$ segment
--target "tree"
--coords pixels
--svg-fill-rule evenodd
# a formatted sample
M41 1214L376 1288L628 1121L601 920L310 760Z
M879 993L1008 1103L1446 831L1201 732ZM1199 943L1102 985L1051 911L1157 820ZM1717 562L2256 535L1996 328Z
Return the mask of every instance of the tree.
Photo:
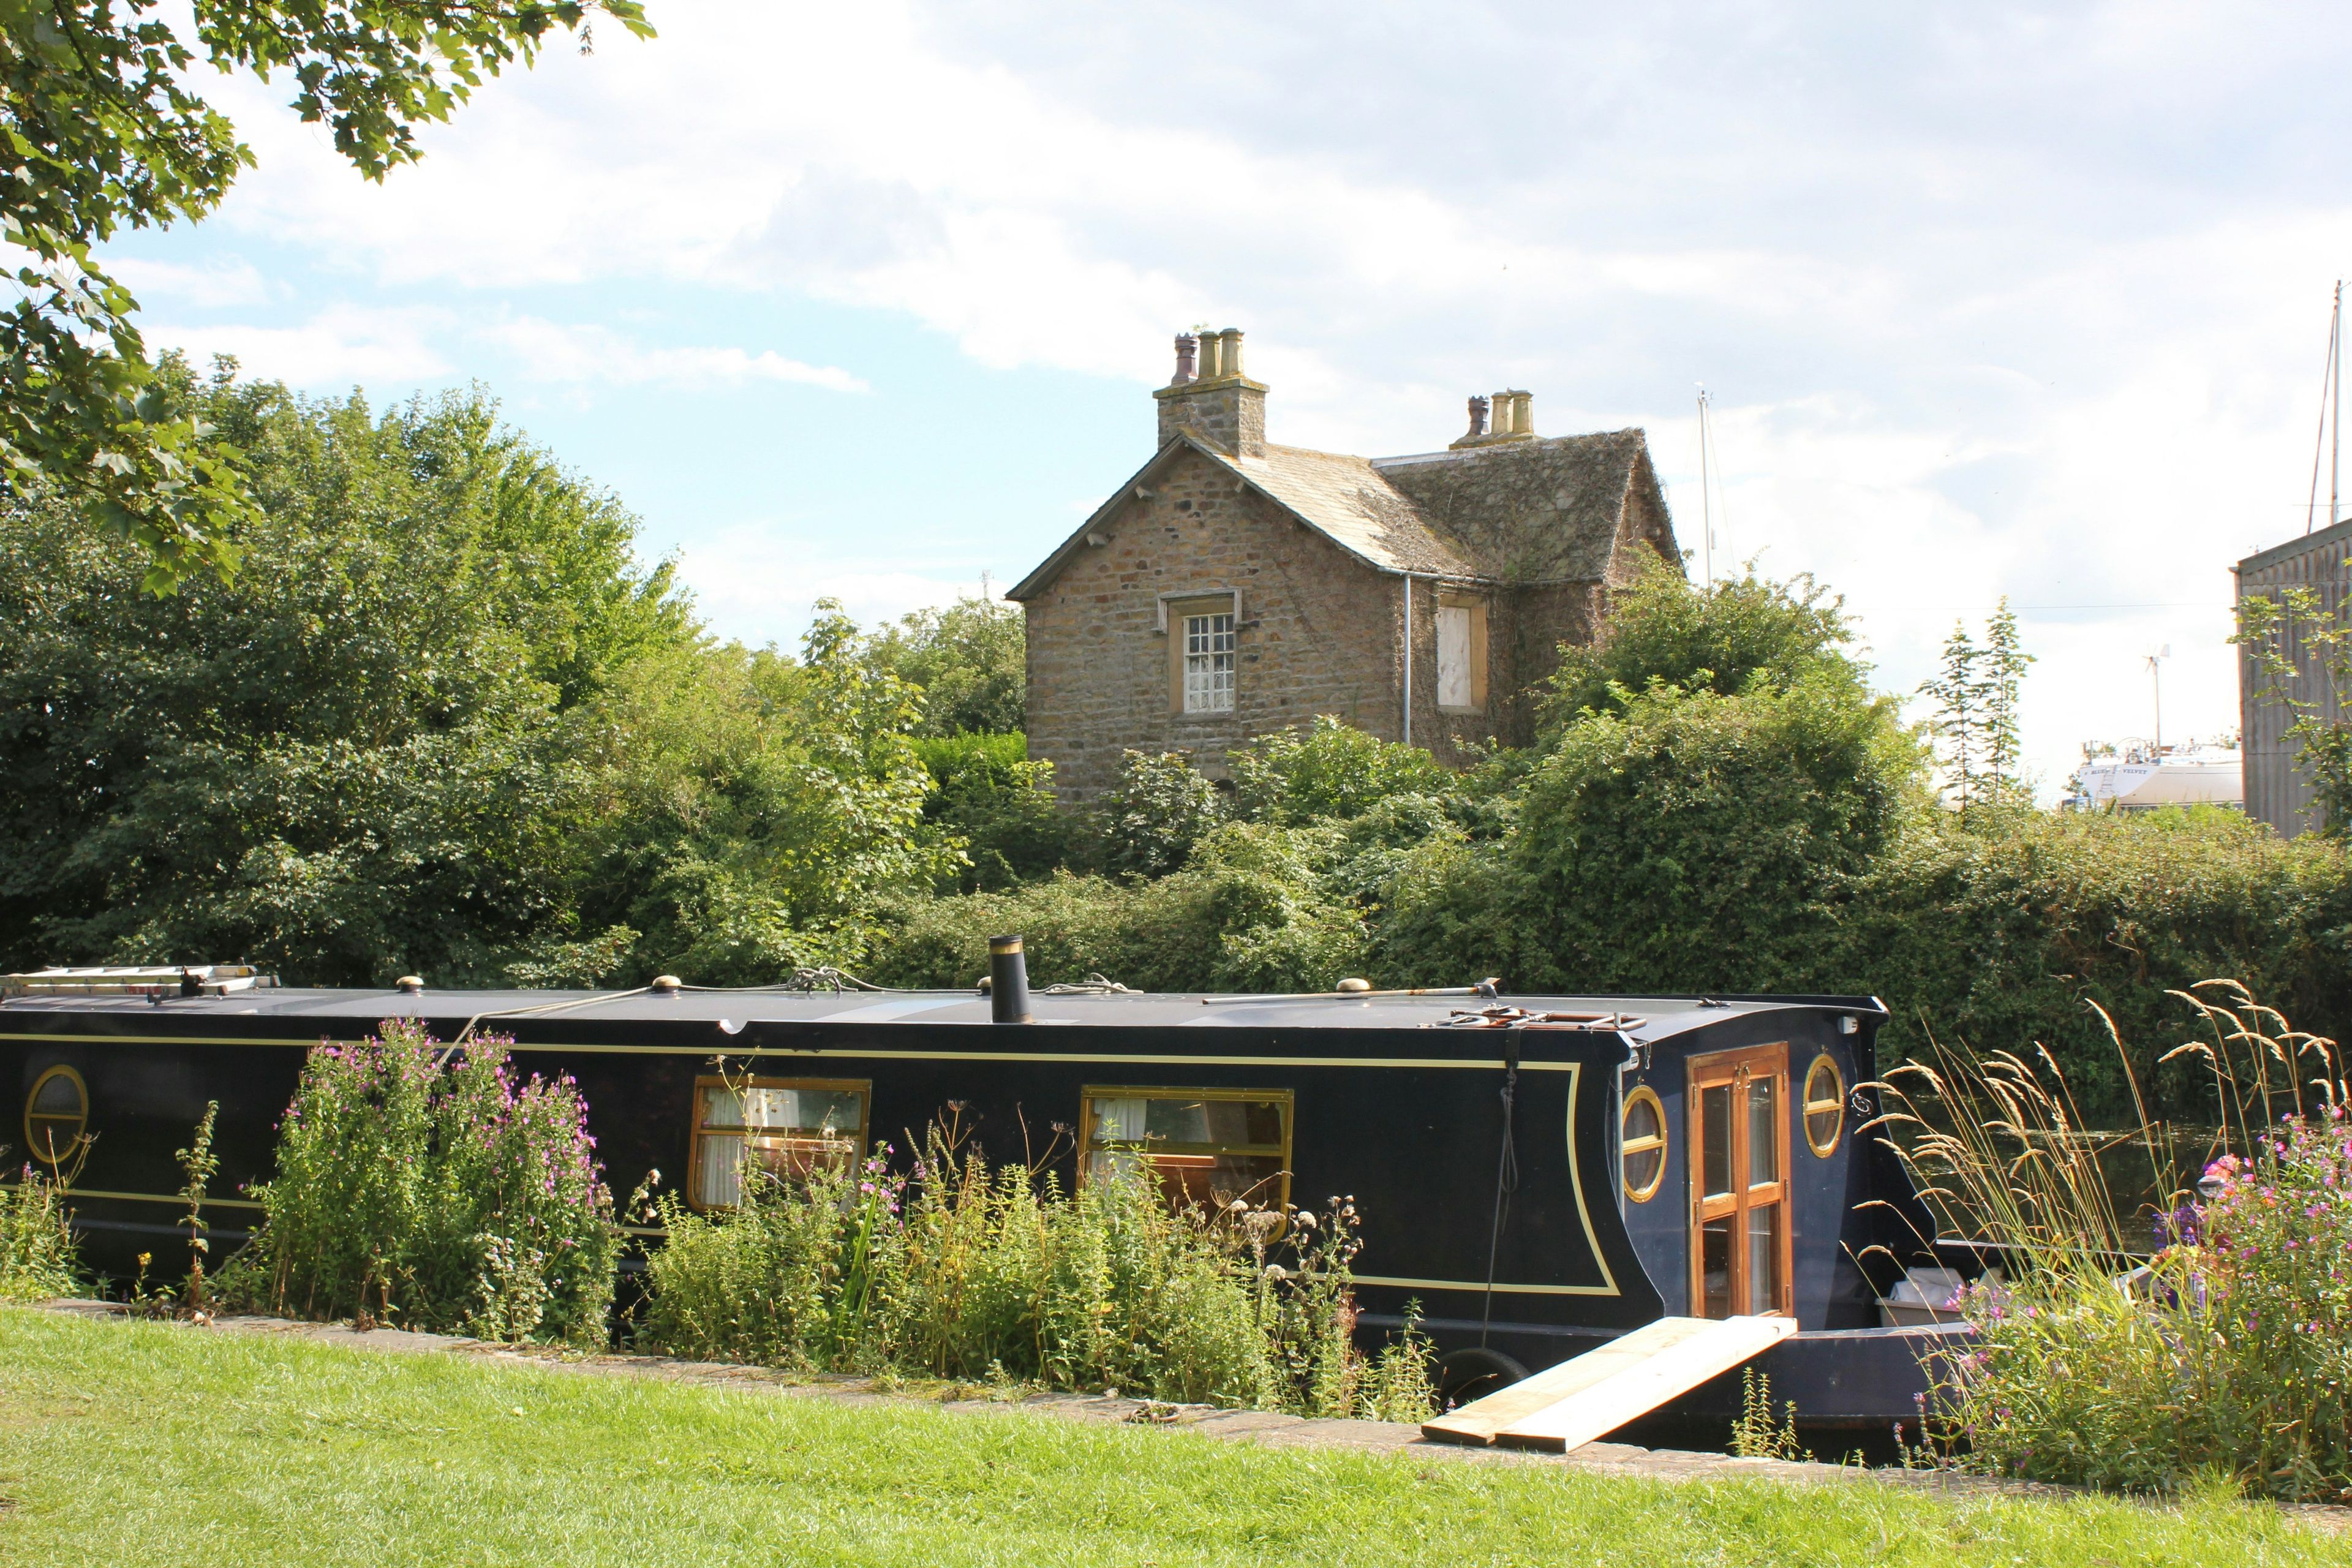
M1736 696L1656 683L1642 693L1620 692L1617 712L1593 713L1569 730L1530 778L1511 848L1525 904L1514 924L1524 945L1515 984L1581 993L1806 989L1860 877L1891 841L1916 786L1917 746L1897 721L1894 703L1819 674L1778 690L1759 676Z
M919 733L928 736L1019 731L1024 726L1025 697L1025 617L1020 606L982 594L961 595L952 605L918 610L873 636L870 657L901 680L922 689L925 700Z
M594 15L606 15L639 37L653 36L637 0L192 0L194 45L156 15L157 0L0 0L0 79L6 103L0 142L0 237L28 256L14 274L21 297L0 318L0 476L18 488L37 478L53 502L74 505L144 552L143 590L168 594L194 568L226 575L237 563L236 527L255 519L238 447L175 403L156 375L134 321L137 302L93 260L93 249L124 229L201 220L219 204L238 171L255 162L228 122L190 87L198 55L218 70L289 71L298 88L292 103L305 121L327 125L338 150L370 180L418 157L415 125L445 120L486 77L530 61L558 27L589 44Z
M598 802L594 819L579 836L570 873L574 923L582 963L572 983L670 973L703 984L773 984L801 965L857 963L870 941L875 906L887 895L927 888L962 861L955 838L918 832L931 782L911 736L920 716L920 693L867 658L864 640L835 602L820 600L799 660L732 644L697 643L644 661L585 717L595 745L582 758Z
M2017 618L2003 595L1989 623L1982 658L1981 702L1984 752L1990 790L1995 799L2005 804L2030 803L2031 790L2024 773L2018 705L2023 675L2035 658L2022 651Z
M1935 701L1935 710L1927 727L1938 744L1938 759L1952 787L1958 790L1958 807L1965 814L1975 803L1982 748L1979 666L1983 656L1963 622L1958 622L1944 646L1941 675L1922 684L1919 691Z
M50 488L20 486L0 532L0 951L13 968L58 962L254 960L312 984L383 984L411 969L446 983L502 979L505 963L561 926L577 842L596 805L576 755L580 733L628 668L695 635L667 566L636 562L635 518L501 425L479 392L418 400L375 416L362 400L307 402L273 384L200 384L169 360L157 380L175 405L226 433L247 455L255 511L234 534L249 562L233 582L200 574L168 599L142 593L148 560Z
M1927 727L1939 744L1939 759L1964 819L1981 807L2030 804L2031 793L2023 773L2018 704L2022 678L2034 658L2021 650L2017 620L2003 596L1988 624L1985 642L1978 644L1961 621L1945 643L1942 674L1922 684L1919 692L1932 699L1936 707Z
M1869 671L1848 653L1854 635L1839 597L1804 574L1782 584L1748 573L1705 587L1694 586L1675 564L1655 558L1645 562L1632 584L1613 592L1600 639L1591 647L1563 646L1541 710L1546 731L1555 736L1586 710L1621 710L1624 694L1639 694L1655 681L1727 695L1745 690L1759 674L1772 689L1786 689L1811 673L1824 673L1860 690Z

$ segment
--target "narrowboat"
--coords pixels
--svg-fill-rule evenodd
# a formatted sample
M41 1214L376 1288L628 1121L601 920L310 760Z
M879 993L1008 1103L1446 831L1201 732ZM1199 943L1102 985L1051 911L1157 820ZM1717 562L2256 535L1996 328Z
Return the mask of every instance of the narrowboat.
M1909 1281L1974 1274L1966 1252L1943 1247L1900 1162L1863 1125L1874 1116L1874 1041L1887 1011L1866 995L1507 996L1491 984L1446 991L1224 996L1137 994L1106 984L1027 991L1015 942L995 955L993 989L877 991L820 973L798 988L719 991L664 981L630 992L440 992L410 978L390 990L293 989L241 968L46 972L0 980L0 1114L37 1161L74 1159L73 1207L90 1263L122 1278L140 1251L173 1255L178 1151L209 1101L217 1101L215 1248L234 1247L257 1212L239 1188L269 1176L276 1126L313 1044L362 1037L389 1017L416 1018L443 1041L487 1033L510 1037L521 1068L577 1079L612 1187L624 1195L656 1168L698 1208L727 1205L744 1158L783 1160L818 1136L906 1145L950 1102L992 1159L1036 1159L1058 1122L1061 1178L1074 1184L1117 1160L1147 1162L1173 1190L1203 1200L1354 1197L1365 1218L1358 1276L1360 1330L1377 1339L1416 1313L1439 1349L1449 1394L1481 1394L1665 1315L1786 1314L1799 1329L1758 1363L1810 1438L1881 1440L1916 1414L1956 1326L1933 1307L1893 1316ZM1654 1439L1729 1421L1741 1394L1735 1375L1688 1394L1642 1428Z

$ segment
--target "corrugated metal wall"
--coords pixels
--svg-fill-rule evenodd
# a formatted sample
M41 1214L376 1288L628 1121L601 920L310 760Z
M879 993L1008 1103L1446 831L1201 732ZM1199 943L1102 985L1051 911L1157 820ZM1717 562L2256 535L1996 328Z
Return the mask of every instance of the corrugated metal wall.
M2283 704L2262 695L2264 683L2251 649L2240 650L2245 810L2285 837L2319 826L2309 786L2295 765L2296 744L2284 735L2296 715ZM2347 560L2352 553L2352 521L2346 521L2244 559L2236 568L2240 597L2270 596L2289 586L2315 589L2326 613L2341 620L2347 605ZM2296 643L2287 648L2299 673L2294 685L2319 701L2319 715L2331 721L2340 716L2339 705L2309 651Z

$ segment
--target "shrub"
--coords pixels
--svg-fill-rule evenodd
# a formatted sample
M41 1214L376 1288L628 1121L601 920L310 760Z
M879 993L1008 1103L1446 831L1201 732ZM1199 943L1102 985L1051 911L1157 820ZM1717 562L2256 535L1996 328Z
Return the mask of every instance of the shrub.
M1513 845L1532 904L1524 916L1530 947L1518 955L1521 984L1580 991L1799 989L1790 982L1813 969L1851 899L1853 880L1888 844L1919 771L1916 747L1894 723L1890 705L1824 679L1777 690L1759 681L1734 697L1662 685L1627 696L1622 715L1590 713L1571 726L1531 777Z
M1910 825L1853 885L1834 937L1816 965L1790 973L1800 986L1877 993L1895 1013L1881 1047L1890 1058L1923 1047L1925 1019L1949 1036L2040 1042L2064 1068L2072 1094L2092 1125L2133 1127L2137 1119L2126 1058L2086 1000L2113 1016L2152 1118L2211 1122L2222 1114L2210 1084L2186 1058L2158 1064L2179 1016L2170 994L2218 975L2233 975L2294 1018L2343 1019L2352 1002L2352 866L2342 845L2311 837L2284 841L2240 814L2209 810L2137 815L2002 812L1965 826L1939 812Z
M612 1203L585 1129L585 1105L570 1079L516 1080L504 1040L470 1040L446 1068L434 1040L415 1021L386 1020L378 1036L350 1046L327 1042L313 1049L281 1127L275 1179L253 1191L265 1206L264 1224L219 1283L220 1291L277 1310L328 1319L360 1315L428 1331L455 1330L498 1340L557 1338L587 1344L604 1341L619 1248Z
M62 1188L28 1163L14 1183L0 1184L0 1301L31 1301L78 1294L83 1284L76 1239L61 1199Z
M1024 735L967 733L914 742L914 748L934 784L922 810L927 827L961 842L967 863L941 878L942 891L995 890L1043 877L1065 864L1073 851L1075 818L1056 809L1051 762L1027 760Z
M1124 753L1118 781L1098 799L1094 814L1097 861L1103 869L1116 876L1137 879L1161 878L1183 867L1194 847L1226 814L1213 784L1194 768L1187 752L1146 753L1130 750Z
M1158 1185L1140 1174L1089 1183L1072 1194L1023 1165L990 1165L975 1148L958 1148L952 1128L936 1128L910 1174L893 1173L887 1144L860 1164L829 1164L796 1180L748 1172L740 1205L729 1212L696 1215L668 1194L654 1205L669 1240L647 1260L648 1300L639 1342L672 1353L807 1368L1032 1381L1062 1389L1109 1389L1168 1400L1414 1420L1430 1409L1430 1356L1416 1331L1368 1363L1352 1346L1353 1205L1336 1198L1322 1215L1239 1203L1219 1213L1168 1207Z
M1340 844L1334 829L1286 829L1227 823L1202 839L1185 869L1160 879L1132 884L1066 874L1010 891L922 901L900 909L894 929L877 941L866 977L898 985L965 985L987 970L985 938L992 931L1021 931L1033 982L1078 981L1094 972L1142 990L1323 990L1357 969L1365 929L1360 909L1330 892L1324 869Z
M1422 748L1382 741L1328 715L1317 715L1307 731L1285 731L1258 738L1244 749L1228 753L1236 812L1244 819L1286 825L1359 817L1389 797L1402 795L1442 796L1459 789L1458 778Z

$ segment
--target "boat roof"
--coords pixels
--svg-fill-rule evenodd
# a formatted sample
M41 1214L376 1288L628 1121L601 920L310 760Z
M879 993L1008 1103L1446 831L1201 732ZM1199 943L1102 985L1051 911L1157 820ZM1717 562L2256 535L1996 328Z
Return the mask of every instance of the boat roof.
M149 1018L361 1021L410 1016L452 1033L469 1023L494 1033L525 1024L585 1021L603 1023L706 1023L729 1035L751 1024L992 1025L990 998L971 989L800 991L680 987L674 991L404 991L397 989L256 988L213 995L21 994L0 1001L0 1019L39 1015L134 1015ZM1187 1026L1279 1028L1408 1029L1520 1022L1624 1034L1628 1038L1654 1041L1738 1016L1780 1010L1829 1011L1884 1018L1885 1007L1874 997L1849 995L1579 996L1370 992L1273 995L1039 990L1031 993L1035 1025L1151 1028Z

